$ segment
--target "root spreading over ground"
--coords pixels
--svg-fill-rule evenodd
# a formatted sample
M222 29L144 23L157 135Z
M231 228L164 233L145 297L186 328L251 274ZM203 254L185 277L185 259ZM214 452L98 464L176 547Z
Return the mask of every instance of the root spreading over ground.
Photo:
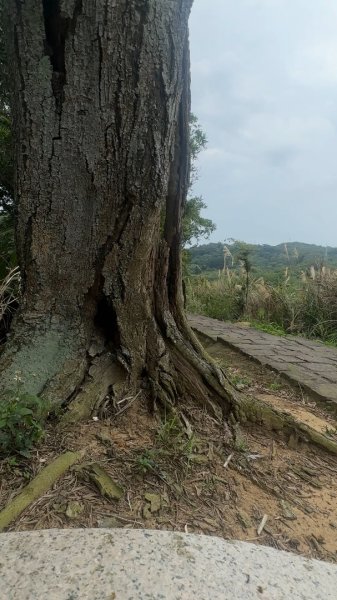
M50 424L45 440L30 459L3 461L0 468L0 508L5 507L29 482L58 456L66 451L81 452L85 455L9 525L9 530L26 530L40 528L102 527L153 528L221 536L225 538L245 540L336 562L337 516L337 462L335 456L284 429L277 431L249 422L234 426L235 435L207 412L191 403L178 416L149 414L141 392L125 411L105 419L97 418L84 423L56 428ZM212 346L208 349L220 366L226 366L232 380L238 389L312 428L336 442L336 422L311 400L282 382L277 376L224 347ZM110 494L111 489L119 494Z

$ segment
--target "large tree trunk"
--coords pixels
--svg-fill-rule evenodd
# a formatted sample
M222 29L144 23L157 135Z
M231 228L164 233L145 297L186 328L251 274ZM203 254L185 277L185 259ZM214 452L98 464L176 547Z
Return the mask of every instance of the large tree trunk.
M207 405L221 399L225 411L230 410L232 390L220 371L208 362L187 324L183 311L180 252L181 218L189 178L188 121L190 111L188 21L192 0L8 0L14 88L13 110L16 141L17 246L23 282L23 303L2 359L2 389L12 387L15 371L20 371L26 390L62 403L78 395L83 402L87 383L92 397L99 402L106 396L136 389L142 382L148 386L154 400L173 403L186 394Z

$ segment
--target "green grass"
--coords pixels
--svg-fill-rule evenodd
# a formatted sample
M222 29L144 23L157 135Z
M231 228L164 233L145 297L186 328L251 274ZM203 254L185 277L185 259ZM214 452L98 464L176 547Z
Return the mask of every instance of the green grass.
M231 374L230 376L231 382L235 387L239 389L243 389L251 386L252 384L252 380L247 377L240 374Z
M198 442L194 434L188 436L184 427L178 417L174 416L164 420L160 425L156 434L154 446L150 449L146 449L136 456L134 460L134 465L137 472L144 475L150 473L155 474L162 478L165 478L165 472L168 466L168 462L175 465L176 469L182 473L186 473L189 468L191 462L199 457L196 453Z
M268 389L275 392L279 391L284 387L282 383L276 381L271 383L266 387L270 388Z
M136 470L140 473L144 475L148 473L153 473L157 474L160 473L160 468L158 462L157 463L158 458L156 450L152 449L153 450L146 450L140 454L136 456L134 463Z
M252 321L251 324L254 328L263 332L268 333L272 335L279 336L285 336L288 334L287 333L281 326L274 323L265 323L256 321Z
M332 339L328 339L320 340L327 346L335 348L337 347L337 337L332 337Z

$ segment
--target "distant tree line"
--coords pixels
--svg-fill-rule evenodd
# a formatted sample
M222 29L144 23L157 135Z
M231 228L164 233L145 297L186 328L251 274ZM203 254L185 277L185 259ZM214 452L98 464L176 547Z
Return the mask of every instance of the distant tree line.
M284 270L291 267L292 271L302 271L309 268L313 265L318 268L323 265L333 267L337 267L337 248L294 242L295 243L280 244L275 246L267 245L248 245L249 251L249 259L254 270L255 275L263 275L271 278L278 275L283 276ZM225 265L229 268L235 268L235 256L237 259L243 244L239 242L225 243L218 242L192 246L189 251L190 255L190 269L192 273L198 273L208 271L224 269L224 245L234 258L234 262L227 260Z

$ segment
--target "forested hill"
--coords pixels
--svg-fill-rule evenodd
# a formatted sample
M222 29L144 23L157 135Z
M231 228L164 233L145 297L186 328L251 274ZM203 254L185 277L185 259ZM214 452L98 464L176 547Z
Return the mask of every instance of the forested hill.
M293 243L281 244L275 246L267 245L248 245L245 247L249 249L250 260L255 271L260 273L269 272L279 272L290 266L300 270L304 270L312 265L317 266L324 264L331 267L337 267L337 248L330 247L326 247L304 243L292 242ZM192 272L197 272L222 269L224 265L224 243L211 243L193 247L189 249L190 257L190 264ZM238 255L241 245L236 242L232 244L225 244L234 257ZM229 255L227 259L227 265L231 267L231 258Z

